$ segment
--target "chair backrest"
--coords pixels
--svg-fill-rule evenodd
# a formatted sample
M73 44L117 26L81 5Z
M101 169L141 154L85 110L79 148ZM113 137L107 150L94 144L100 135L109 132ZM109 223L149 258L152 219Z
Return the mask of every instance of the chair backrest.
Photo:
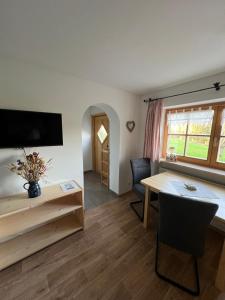
M137 159L134 159L130 161L131 165L132 172L133 178L133 185L137 184L138 183L143 179L151 176L151 172L150 159L146 158L141 158Z
M204 245L207 228L215 215L218 208L217 204L200 201L164 193L159 193L159 210L160 214L159 219L159 226L158 237L160 241L177 249L193 255L196 257L202 256L204 251Z

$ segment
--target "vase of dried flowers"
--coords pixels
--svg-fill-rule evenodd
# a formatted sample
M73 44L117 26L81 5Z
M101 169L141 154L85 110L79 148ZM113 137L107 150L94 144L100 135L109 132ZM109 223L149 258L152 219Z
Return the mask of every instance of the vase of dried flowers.
M38 182L34 182L30 181L32 182L28 182L23 185L24 189L28 191L28 196L29 198L33 198L37 197L41 195L41 190L40 186ZM28 185L28 188L25 186Z
M17 162L9 165L9 169L13 172L25 179L27 181L23 186L28 192L28 197L31 198L37 197L41 195L41 189L39 183L40 178L44 177L49 166L51 161L51 159L46 162L43 158L41 158L37 152L34 152L28 155L27 156L25 152L25 161L17 160Z

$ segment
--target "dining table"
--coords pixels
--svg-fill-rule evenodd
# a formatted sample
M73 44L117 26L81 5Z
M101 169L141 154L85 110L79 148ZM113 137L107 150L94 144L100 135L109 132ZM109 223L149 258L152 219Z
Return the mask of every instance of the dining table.
M141 184L145 186L144 216L143 224L146 229L150 227L151 213L151 199L152 193L156 193L163 192L180 196L196 199L200 201L205 201L214 203L218 204L218 209L214 218L212 222L212 227L216 226L223 238L223 244L218 265L216 278L215 282L215 286L221 291L225 291L225 186L204 180L195 177L172 171L167 171L141 180Z

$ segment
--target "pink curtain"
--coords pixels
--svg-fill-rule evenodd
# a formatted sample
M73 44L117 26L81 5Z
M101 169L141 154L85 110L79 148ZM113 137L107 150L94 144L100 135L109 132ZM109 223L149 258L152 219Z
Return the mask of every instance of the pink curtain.
M157 100L155 101L149 102L148 107L146 122L145 129L144 151L144 157L146 158L150 158L153 163L159 161L160 155L160 128L162 113L163 105L163 101L161 100Z

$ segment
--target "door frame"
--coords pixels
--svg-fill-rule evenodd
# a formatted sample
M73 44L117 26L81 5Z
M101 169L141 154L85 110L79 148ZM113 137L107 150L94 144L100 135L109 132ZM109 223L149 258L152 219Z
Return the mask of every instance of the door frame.
M91 116L92 128L91 133L92 131L92 137L91 135L92 141L92 163L94 171L96 171L96 159L95 142L95 117L105 116L109 119L107 114L104 111L103 113L99 113L92 115Z

